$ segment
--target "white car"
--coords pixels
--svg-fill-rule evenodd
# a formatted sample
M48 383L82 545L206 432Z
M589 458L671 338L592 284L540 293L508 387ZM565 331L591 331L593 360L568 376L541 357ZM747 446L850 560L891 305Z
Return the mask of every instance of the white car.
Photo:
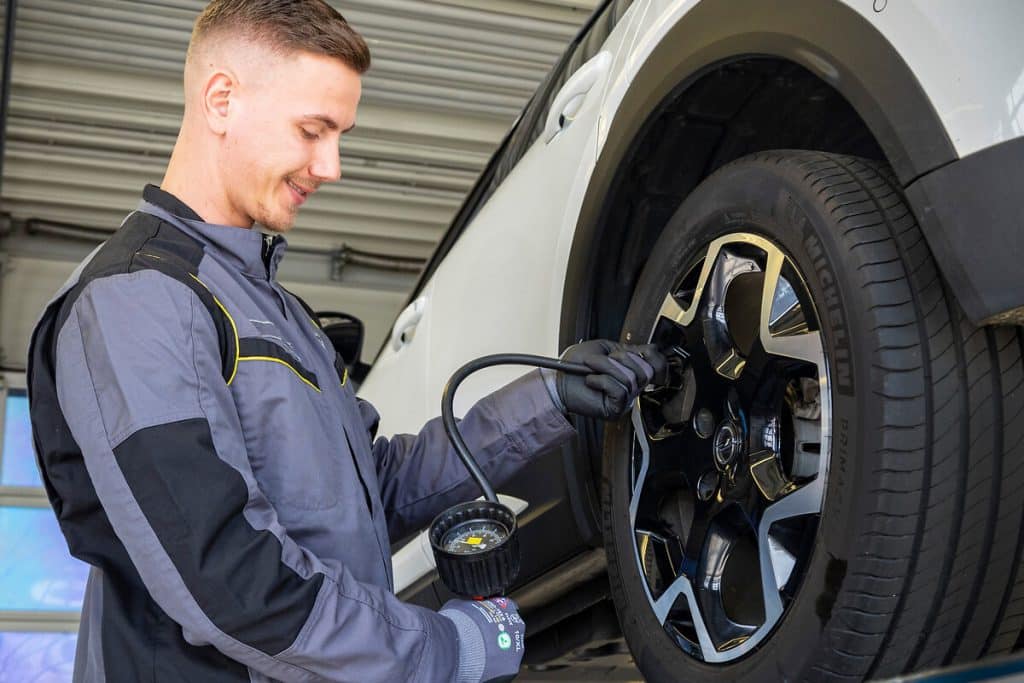
M529 102L443 239L360 390L382 413L381 434L414 431L439 412L442 387L456 368L472 358L501 351L556 355L576 340L600 337L660 344L673 358L672 384L640 397L630 418L604 429L582 421L573 446L546 456L500 491L521 510L523 567L516 591L529 629L527 663L552 665L621 652L619 632L649 681L851 680L887 676L1014 651L1024 627L1024 336L1024 229L1024 3L1014 0L615 0L602 4ZM446 599L419 538L395 544L396 579L401 597L433 606ZM474 375L458 393L456 413L525 370L505 367Z

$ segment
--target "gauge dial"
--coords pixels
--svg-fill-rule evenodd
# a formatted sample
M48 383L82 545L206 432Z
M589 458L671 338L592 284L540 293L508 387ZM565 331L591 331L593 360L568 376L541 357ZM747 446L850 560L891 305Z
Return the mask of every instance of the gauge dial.
M491 520L470 520L455 526L444 535L441 545L446 552L459 555L466 555L480 553L497 546L508 537L508 531L505 526L498 522Z

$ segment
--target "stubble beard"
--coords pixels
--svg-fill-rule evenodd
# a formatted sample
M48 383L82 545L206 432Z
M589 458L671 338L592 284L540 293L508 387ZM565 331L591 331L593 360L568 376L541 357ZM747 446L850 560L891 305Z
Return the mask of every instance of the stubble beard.
M284 234L290 231L294 224L298 211L298 207L294 207L284 210L275 216L264 208L263 215L256 221L267 230L276 234Z

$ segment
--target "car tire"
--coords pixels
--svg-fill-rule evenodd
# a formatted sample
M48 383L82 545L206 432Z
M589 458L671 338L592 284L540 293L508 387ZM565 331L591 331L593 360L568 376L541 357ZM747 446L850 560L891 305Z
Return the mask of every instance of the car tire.
M753 649L715 663L677 630L671 630L656 617L649 569L643 568L630 506L634 495L648 495L637 481L637 416L607 426L603 442L602 504L611 591L623 633L640 670L650 681L860 680L968 661L1016 649L1024 621L1024 574L1021 553L1024 511L1024 337L1018 327L975 327L967 320L937 268L922 233L890 168L880 162L812 151L772 151L749 156L718 169L686 198L663 230L640 277L623 326L622 341L647 342L663 320L666 295L721 236L753 233L777 245L804 279L828 367L832 447L822 446L825 479L820 513L802 522L810 535L785 586L784 611ZM701 495L696 482L685 480L683 497ZM680 452L680 463L697 458L696 451Z

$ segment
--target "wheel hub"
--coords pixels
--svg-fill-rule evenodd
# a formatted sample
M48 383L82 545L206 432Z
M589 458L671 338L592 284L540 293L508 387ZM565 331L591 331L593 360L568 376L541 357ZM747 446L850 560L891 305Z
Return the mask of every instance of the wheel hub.
M715 463L719 471L723 473L728 473L738 461L744 449L744 439L741 427L732 420L724 420L717 428L714 439L713 452Z

